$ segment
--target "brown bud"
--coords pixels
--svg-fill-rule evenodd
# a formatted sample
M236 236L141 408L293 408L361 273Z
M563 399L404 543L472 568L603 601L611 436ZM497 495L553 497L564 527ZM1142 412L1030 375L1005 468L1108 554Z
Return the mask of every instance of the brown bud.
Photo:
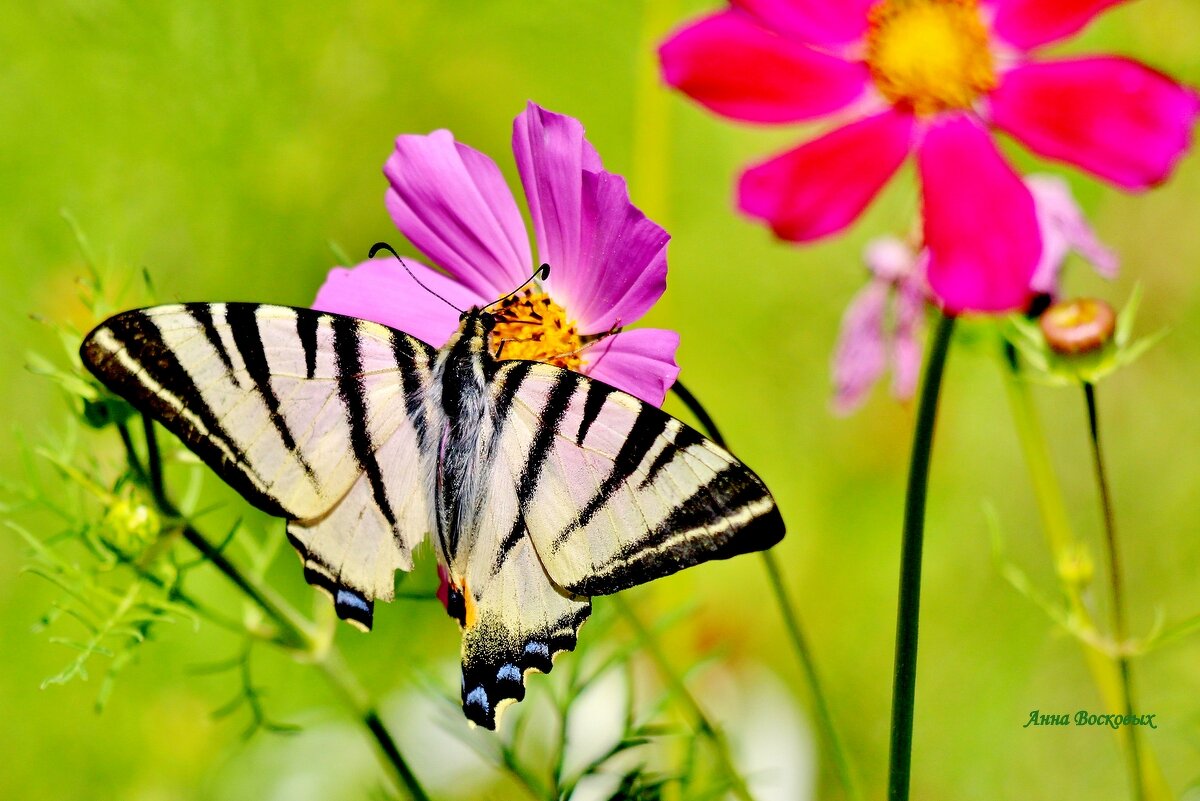
M1048 344L1055 352L1066 355L1082 354L1098 349L1108 342L1114 331L1116 318L1113 309L1103 300L1091 298L1081 298L1057 303L1049 307L1040 317L1039 324Z

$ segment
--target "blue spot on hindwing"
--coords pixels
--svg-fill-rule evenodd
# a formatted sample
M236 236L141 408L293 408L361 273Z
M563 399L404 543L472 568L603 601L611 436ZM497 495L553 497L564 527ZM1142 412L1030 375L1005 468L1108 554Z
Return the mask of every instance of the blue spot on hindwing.
M347 606L355 608L368 613L372 611L370 606L364 597L359 594L347 589L343 588L338 590L335 602L337 606Z
M524 653L528 655L537 655L546 658L550 658L549 649L546 643L538 641L529 641L524 647Z
M521 683L522 677L520 670L514 664L504 664L499 669L497 676L497 682L507 680Z
M464 705L476 705L482 708L485 715L489 715L490 705L487 693L483 686L479 686L468 693L464 701Z

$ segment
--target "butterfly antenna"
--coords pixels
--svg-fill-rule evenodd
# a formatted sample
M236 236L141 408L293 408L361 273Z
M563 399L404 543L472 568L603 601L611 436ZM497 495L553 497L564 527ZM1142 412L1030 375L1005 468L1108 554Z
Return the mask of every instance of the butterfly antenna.
M550 273L550 265L544 263L534 271L529 278L513 291L499 299L482 308L486 309L503 302L517 294L536 279L543 281L547 279Z
M442 296L423 283L413 272L404 261L388 243L384 242L378 242L370 248L368 258L374 258L379 251L384 250L388 251L396 259L415 282L429 293L460 313L463 314L464 310L459 308Z

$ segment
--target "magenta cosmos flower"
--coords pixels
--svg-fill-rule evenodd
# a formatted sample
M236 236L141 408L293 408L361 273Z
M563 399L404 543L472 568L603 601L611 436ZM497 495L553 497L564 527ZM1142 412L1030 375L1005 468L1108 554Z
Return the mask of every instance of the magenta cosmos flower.
M504 358L535 359L579 371L658 405L680 370L673 359L679 340L676 332L656 329L622 330L643 316L665 291L667 233L631 204L623 177L607 172L578 120L530 104L514 121L513 148L536 238L538 261L533 260L524 220L498 168L487 156L458 142L444 129L428 135L401 135L383 170L390 184L385 203L399 230L445 274L408 258L404 261L424 284L460 309L491 304L521 286L540 263L550 264L550 276L492 309L498 320L491 342ZM399 329L440 348L458 327L459 313L419 286L391 257L374 259L349 269L334 268L318 293L313 308L368 319Z
M731 9L700 19L673 34L660 50L665 80L715 112L742 121L780 124L838 115L836 127L821 137L745 171L737 190L742 211L767 221L784 240L807 241L834 233L853 222L912 152L915 156L923 194L924 240L929 249L928 280L933 291L949 312L1010 310L1024 306L1040 252L1033 198L998 150L988 129L1004 131L1041 156L1073 164L1125 189L1141 190L1165 179L1187 146L1200 103L1196 92L1137 62L1115 56L1042 60L1032 56L1039 48L1075 33L1116 0L732 0Z
M922 357L921 339L925 307L928 299L927 276L931 250L893 236L884 236L869 242L862 256L870 274L870 282L853 298L844 315L831 366L834 386L833 409L837 414L849 414L859 407L890 364L892 372L891 394L898 400L908 401L916 390ZM1071 253L1076 253L1093 266L1097 273L1110 280L1117 276L1118 256L1099 241L1063 178L1050 175L1030 175L1023 180L1033 197L1043 252L1030 283L1031 293L1058 296L1061 273Z

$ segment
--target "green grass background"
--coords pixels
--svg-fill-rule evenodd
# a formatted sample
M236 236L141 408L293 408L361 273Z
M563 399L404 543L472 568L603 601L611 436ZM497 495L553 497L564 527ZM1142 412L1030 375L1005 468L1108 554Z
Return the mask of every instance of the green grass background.
M682 376L718 420L732 445L772 486L790 528L779 552L862 783L879 798L885 775L900 512L913 410L878 393L861 413L843 420L830 415L828 362L842 310L866 277L857 255L869 237L907 229L916 206L913 176L906 171L849 233L807 248L785 246L731 210L732 186L741 165L781 149L811 131L743 127L715 118L653 83L651 43L672 25L717 3L380 1L346 4L59 2L9 7L0 29L0 417L6 427L0 474L19 479L15 441L60 424L66 410L53 386L26 373L24 353L55 348L32 314L86 325L73 282L86 271L61 209L75 215L104 265L121 275L148 269L161 299L255 300L306 305L334 261L330 239L357 256L377 239L400 240L384 209L381 169L395 134L445 128L494 158L515 186L510 123L528 99L580 118L609 168L629 176L633 198L673 233L668 292L647 322L680 330ZM932 474L916 728L914 798L1117 798L1125 796L1124 766L1112 735L1102 729L1021 729L1031 711L1099 710L1077 646L1001 579L990 560L984 503L997 507L1013 554L1047 588L1052 574L992 352L967 336L951 352ZM228 678L194 676L194 665L235 654L238 643L217 631L174 626L127 671L103 715L92 712L97 682L38 689L71 655L30 630L55 595L35 577L18 575L25 549L8 534L0 538L0 797L28 799L357 798L376 776L369 748L342 719L327 689L304 668L268 655L254 664L275 716L312 725L299 739L238 741L238 724L208 717L234 690ZM1126 562L1130 616L1135 631L1200 612L1200 159L1190 154L1167 186L1135 198L1064 169L1104 240L1123 256L1122 278L1109 286L1076 266L1068 285L1122 303L1136 281L1146 289L1141 331L1170 328L1170 335L1141 361L1102 385L1099 393ZM718 643L722 660L742 671L761 664L808 704L757 559L701 567L631 594L649 619L686 601L697 612L671 636L681 665ZM373 693L381 697L404 748L419 748L426 733L403 713L415 669L453 678L458 634L438 609L398 602L381 611L374 635L337 634ZM1136 662L1141 709L1158 715L1159 729L1145 732L1177 793L1200 777L1200 641L1192 639ZM1123 52L1200 85L1200 6L1192 0L1143 0L1117 7L1058 52ZM1037 399L1076 523L1100 563L1098 520L1079 393L1038 390ZM310 593L285 546L270 572L273 585L306 609ZM230 599L212 577L196 585L211 598ZM1021 168L1044 167L1010 147Z

